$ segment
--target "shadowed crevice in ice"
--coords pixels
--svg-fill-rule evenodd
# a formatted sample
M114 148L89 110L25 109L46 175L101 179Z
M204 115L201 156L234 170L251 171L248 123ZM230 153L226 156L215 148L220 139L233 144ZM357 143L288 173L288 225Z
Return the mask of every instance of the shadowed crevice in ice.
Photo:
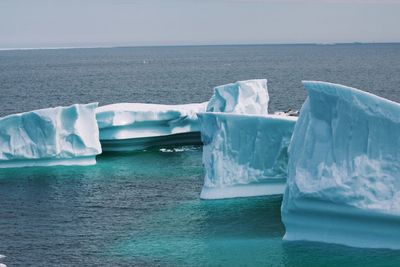
M162 145L184 145L201 144L198 121L196 113L205 111L207 102L201 103L179 105L165 105L153 104L131 103L121 103L98 107L96 116L100 130L100 139L104 151L130 151L141 150Z
M396 103L350 87L322 82L303 82L309 95L300 112L300 116L295 128L289 150L288 181L282 208L282 215L286 229L285 240L307 240L341 244L359 247L384 248L400 249L400 235L397 228L400 223L400 182L399 178L400 168L400 105Z

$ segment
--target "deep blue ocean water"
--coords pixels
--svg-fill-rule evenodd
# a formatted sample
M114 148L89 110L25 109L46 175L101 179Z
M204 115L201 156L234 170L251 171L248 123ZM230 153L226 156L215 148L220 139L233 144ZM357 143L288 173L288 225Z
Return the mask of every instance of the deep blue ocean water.
M388 250L369 250L306 242L282 243L284 227L280 219L281 197L264 197L211 201L198 200L203 178L200 146L173 150L154 150L132 153L110 153L99 156L97 165L86 167L67 167L0 169L0 254L6 256L0 262L12 266L278 266L400 266L400 252ZM400 44L355 44L351 45L289 45L113 48L50 50L0 51L0 116L45 107L95 101L104 104L120 102L183 103L207 101L211 95L214 86L243 79L268 78L272 110L300 107L306 96L300 81L314 79L340 83L356 87L396 101L400 101Z

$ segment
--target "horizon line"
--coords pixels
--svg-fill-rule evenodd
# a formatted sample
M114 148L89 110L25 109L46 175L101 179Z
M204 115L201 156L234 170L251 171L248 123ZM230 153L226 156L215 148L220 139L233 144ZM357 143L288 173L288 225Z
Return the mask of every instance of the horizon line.
M0 48L0 51L16 51L23 50L21 51L30 50L57 50L80 49L97 49L120 48L135 48L158 47L184 47L223 46L265 46L269 45L273 46L278 45L346 45L351 44L355 45L372 44L400 44L400 41L374 42L365 42L356 41L352 42L309 42L287 43L242 43L234 44L236 43L218 44L166 44L144 45L118 45L80 46L66 46L32 47L10 48Z

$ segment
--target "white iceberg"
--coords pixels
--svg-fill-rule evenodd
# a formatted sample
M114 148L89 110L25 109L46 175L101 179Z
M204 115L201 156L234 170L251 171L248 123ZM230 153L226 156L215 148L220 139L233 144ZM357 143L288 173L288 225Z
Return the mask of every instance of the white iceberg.
M99 140L99 133L97 123L95 117L95 111L97 103L82 105L78 104L67 107L60 107L43 109L17 114L7 116L0 119L0 168L12 167L35 166L68 165L90 165L96 163L95 156L101 153L101 146Z
M285 240L306 240L341 244L355 247L400 249L400 104L349 87L323 82L303 82L309 95L300 112L300 116L295 128L289 150L288 179L282 207L282 218L286 229Z
M222 112L240 114L268 114L268 107L269 97L267 87L267 79L255 79L253 80L239 81L237 82L219 86L214 88L214 94L210 100L207 107L207 112Z
M201 125L203 148L203 162L205 169L205 180L200 198L205 199L213 199L254 196L282 194L286 185L288 154L287 150L297 118L295 117L272 115L250 115L223 113L212 113L208 112L198 114Z
M176 145L201 144L199 125L196 113L205 111L208 102L204 103L199 103L179 105L146 104L138 103L122 103L103 106L97 108L96 116L100 131L100 140L104 151L131 151L140 150L161 145Z

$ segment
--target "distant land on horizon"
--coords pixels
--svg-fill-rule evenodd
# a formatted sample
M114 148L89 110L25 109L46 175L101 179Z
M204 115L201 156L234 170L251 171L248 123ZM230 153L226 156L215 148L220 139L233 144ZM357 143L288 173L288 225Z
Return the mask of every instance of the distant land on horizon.
M363 42L370 43L400 42L400 0L208 0L204 1L188 0L85 0L59 0L55 1L43 0L0 0L0 49L5 50L15 49L66 48L169 46L198 45L296 44L313 43L322 44Z
M396 41L390 42L360 42L357 41L353 42L326 42L328 43L320 42L309 42L287 43L243 43L209 44L167 44L143 45L111 45L75 46L68 46L30 47L18 47L4 48L0 48L0 51L27 50L46 50L69 49L97 49L106 48L129 48L152 47L186 47L209 46L264 46L287 45L359 45L382 44L400 44L400 42Z

